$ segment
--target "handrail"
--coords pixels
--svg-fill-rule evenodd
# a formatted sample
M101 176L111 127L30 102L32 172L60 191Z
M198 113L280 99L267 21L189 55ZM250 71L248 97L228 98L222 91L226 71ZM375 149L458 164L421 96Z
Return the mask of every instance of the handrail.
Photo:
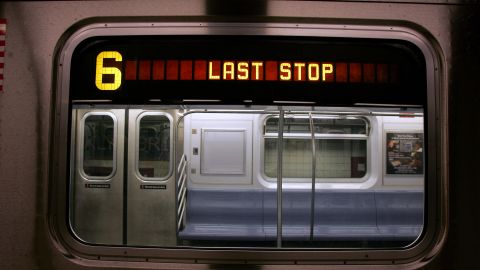
M311 199L310 232L310 241L313 241L314 230L315 212L315 195L316 173L316 156L315 137L315 133L313 119L311 114L309 114L309 123L311 132L312 154L312 180L311 195Z
M177 188L179 188L183 185L186 178L186 172L185 168L183 168L179 175L178 180L179 180L177 184L178 185ZM184 167L186 167L185 165Z
M315 136L321 137L323 136L328 137L334 135L338 135L335 137L347 136L345 137L356 136L361 136L368 137L370 132L370 121L366 115L358 115L342 114L336 115L328 114L328 115L316 112L308 112L300 113L289 113L285 116L288 118L310 119L323 119L342 120L346 119L353 120L362 120L365 125L365 133L363 134L342 133L342 134L314 132ZM273 118L278 118L279 116L275 114L269 114L264 121L263 125L264 135L267 136L277 136L278 132L267 132L266 129L268 119ZM306 136L310 137L312 132L304 133L296 132L292 133L287 132L284 136ZM371 114L367 116L380 116Z
M186 173L183 172L185 171L182 171L180 176L178 180L179 180L178 182L178 186L177 188L179 192L180 192L185 185L185 181L187 177L186 178Z
M283 110L284 114L295 115L295 114L302 115L308 117L308 114L311 113L313 118L318 115L319 116L323 115L326 116L349 116L353 117L358 116L393 116L414 118L417 117L424 117L424 114L421 112L393 112L371 111L320 111L310 110L312 111ZM181 119L187 115L195 113L226 113L249 114L268 114L279 115L281 111L277 110L232 110L210 109L193 109L188 111L181 115Z
M367 139L369 135L359 134L314 134L312 135L316 138L323 139L354 139L352 140L359 139ZM287 134L284 133L283 137L285 138L304 139L311 139L312 134L303 133ZM265 133L263 138L278 138L278 134L276 133Z
M186 201L185 199L181 199L179 203L179 208L176 213L180 215L181 209L182 211L184 207L183 207ZM181 192L181 197L184 198L185 198L186 192L186 188L183 188Z
M177 172L180 173L178 178L177 181L177 218L178 216L177 225L177 231L179 231L181 227L185 212L186 206L186 199L187 189L186 185L187 173L187 168L188 168L187 164L188 162L185 154L183 154L177 168Z
M284 116L284 112L280 106L280 112L278 125L279 129L277 147L277 247L280 248L282 247L282 237L283 215L282 191L283 177L282 173L283 171L283 134Z
M177 168L177 172L179 172L180 174L181 170L183 170L182 166L185 166L187 159L186 161L186 156L184 153L181 158L180 162Z
M183 207L181 212L179 216L179 219L177 223L177 230L179 231L182 225L183 218L185 211L185 207Z

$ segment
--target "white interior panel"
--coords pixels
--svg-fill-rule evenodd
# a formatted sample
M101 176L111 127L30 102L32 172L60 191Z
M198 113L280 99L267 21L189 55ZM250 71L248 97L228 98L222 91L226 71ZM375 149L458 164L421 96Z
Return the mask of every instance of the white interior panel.
M236 175L244 175L245 173L246 131L245 129L202 129L201 165L201 174L213 174Z
M186 143L185 152L189 161L189 180L190 184L214 184L218 185L245 184L252 184L252 136L253 122L252 115L241 115L216 113L208 114L197 113L189 116L185 121L185 136L190 139Z

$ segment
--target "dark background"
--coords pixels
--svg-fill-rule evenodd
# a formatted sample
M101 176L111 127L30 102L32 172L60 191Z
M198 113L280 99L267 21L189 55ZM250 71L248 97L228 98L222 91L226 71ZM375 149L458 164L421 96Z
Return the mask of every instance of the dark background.
M480 29L480 5L459 6L451 20L452 57L448 67L449 73L449 113L450 117L449 126L450 168L449 185L449 231L445 246L432 264L427 265L424 269L480 269L480 182L479 170L480 160L480 113L479 109L480 101L480 84L479 80L480 68Z

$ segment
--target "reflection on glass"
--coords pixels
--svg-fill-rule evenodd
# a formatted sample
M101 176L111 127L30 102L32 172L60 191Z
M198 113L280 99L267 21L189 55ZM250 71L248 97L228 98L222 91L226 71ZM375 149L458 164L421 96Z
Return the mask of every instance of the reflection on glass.
M331 139L315 140L316 162L316 167L315 174L316 178L362 178L366 172L366 140ZM306 178L306 181L310 181L312 174L312 145L310 140L304 139L284 139L283 154L283 178ZM276 178L277 174L277 139L268 137L265 141L264 164L264 171L266 176L272 178Z
M84 146L83 165L83 169L86 175L91 176L105 177L111 174L113 170L113 153L114 123L112 118L107 115L92 115L85 118L84 131Z
M139 173L144 177L151 178L161 178L166 176L169 172L170 150L170 121L165 115L148 115L141 118L139 127L138 166Z

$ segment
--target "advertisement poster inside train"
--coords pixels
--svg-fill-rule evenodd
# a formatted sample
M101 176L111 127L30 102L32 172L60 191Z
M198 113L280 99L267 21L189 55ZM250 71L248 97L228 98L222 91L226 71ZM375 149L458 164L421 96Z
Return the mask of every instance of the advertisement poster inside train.
M386 159L387 165L386 174L423 174L423 133L387 133L386 136Z

